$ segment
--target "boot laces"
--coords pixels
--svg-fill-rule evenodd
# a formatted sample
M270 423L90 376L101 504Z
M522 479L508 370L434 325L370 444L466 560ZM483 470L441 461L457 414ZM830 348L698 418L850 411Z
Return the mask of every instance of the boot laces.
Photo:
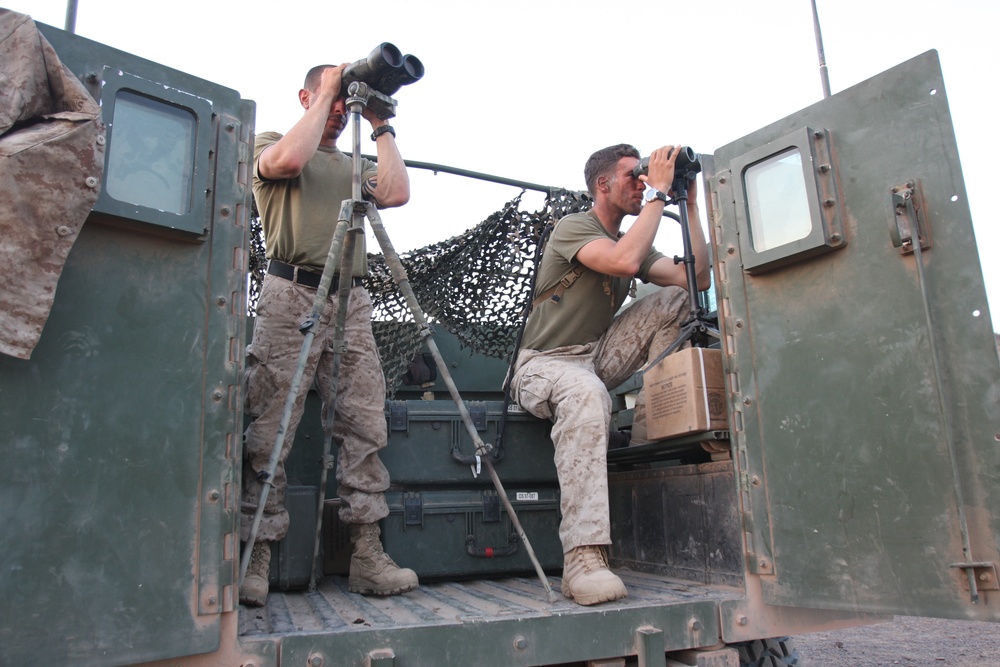
M589 573L598 570L609 569L603 547L598 546L580 548L578 555L579 561L584 570Z
M365 543L365 557L369 559L372 564L388 564L394 566L396 565L389 555L385 553L380 537L380 532L373 530L366 530L362 537Z
M380 538L373 530L366 535L366 539L368 543L368 549L371 555L375 560L385 555L382 543Z

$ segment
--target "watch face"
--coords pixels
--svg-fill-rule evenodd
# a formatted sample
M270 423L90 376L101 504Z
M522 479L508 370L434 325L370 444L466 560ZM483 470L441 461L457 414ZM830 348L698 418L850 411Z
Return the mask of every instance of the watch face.
M664 195L659 191L654 188L648 187L645 193L645 201L648 202L652 201L655 199L659 198L665 201Z

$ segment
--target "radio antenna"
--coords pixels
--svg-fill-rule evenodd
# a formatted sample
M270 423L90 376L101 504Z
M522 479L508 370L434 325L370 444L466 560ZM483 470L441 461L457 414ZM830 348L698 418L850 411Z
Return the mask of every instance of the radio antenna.
M831 97L831 91L828 72L825 57L818 14L817 9L816 0L811 0L815 35L819 60L821 81L825 98Z
M67 6L64 31L75 34L75 30L78 2L77 0L67 0Z

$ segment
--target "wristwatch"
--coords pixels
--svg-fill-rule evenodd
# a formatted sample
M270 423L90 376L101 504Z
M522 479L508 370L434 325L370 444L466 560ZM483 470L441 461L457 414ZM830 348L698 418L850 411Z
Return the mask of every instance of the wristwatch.
M660 200L665 203L669 200L666 194L654 188L650 187L646 190L644 196L646 204L655 200Z
M391 125L386 124L375 129L372 133L370 137L372 141L376 141L377 138L383 134L388 133L395 137L396 133L394 129Z

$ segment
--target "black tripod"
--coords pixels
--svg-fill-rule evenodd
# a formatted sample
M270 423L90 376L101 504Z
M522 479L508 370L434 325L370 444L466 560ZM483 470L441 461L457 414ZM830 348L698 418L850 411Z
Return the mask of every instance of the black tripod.
M692 317L682 324L679 336L670 346L647 364L649 369L689 340L694 347L708 347L711 343L711 338L718 340L720 336L716 322L708 317L708 310L701 302L699 296L695 263L691 240L687 207L689 183L695 178L700 168L700 163L696 161L680 169L680 173L676 173L671 188L674 197L667 204L679 204L679 219L682 237L683 255L672 258L675 264L683 263L685 267L688 294L692 309Z

